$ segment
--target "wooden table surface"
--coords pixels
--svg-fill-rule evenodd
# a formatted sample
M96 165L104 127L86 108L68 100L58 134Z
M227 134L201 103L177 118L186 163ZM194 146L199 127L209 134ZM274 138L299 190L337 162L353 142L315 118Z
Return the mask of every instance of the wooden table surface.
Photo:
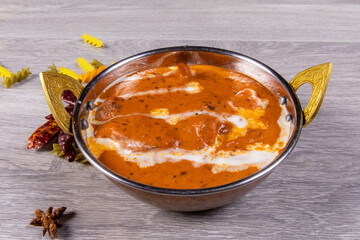
M41 229L28 225L36 208L45 209L50 205L55 207L66 206L68 210L63 218L64 225L59 231L59 239L296 239L360 239L360 166L359 162L360 76L360 2L355 0L290 1L285 0L223 1L114 1L46 0L26 1L0 0L0 65L14 72L28 66L33 74L26 80L7 89L0 85L0 239L41 239ZM268 179L246 196L223 208L199 213L185 213L169 212L135 200L118 189L92 166L75 162L71 163L50 154L50 148L43 150L26 150L27 139L36 128L45 122L44 116L50 113L37 75L53 63L81 72L76 63L76 58L83 57L90 60L96 58L106 64L146 50L186 44L223 48L249 55L267 64L284 76L288 81L299 72L309 67L330 61L334 64L329 86L322 107L314 121L303 130L296 148L284 162L272 173ZM80 38L84 32L104 40L106 48L98 49L84 43ZM298 92L303 105L309 99L311 87L303 87Z

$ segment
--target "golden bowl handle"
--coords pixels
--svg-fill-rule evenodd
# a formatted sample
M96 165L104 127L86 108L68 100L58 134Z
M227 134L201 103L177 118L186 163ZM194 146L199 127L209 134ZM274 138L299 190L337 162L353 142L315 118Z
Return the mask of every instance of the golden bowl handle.
M68 134L72 135L71 130L71 117L63 106L61 97L64 90L71 90L78 99L84 87L76 80L66 75L52 72L41 72L40 75L40 79L47 102L51 112L56 122L62 130Z
M303 126L306 126L314 119L320 108L325 95L329 80L332 68L332 63L328 62L330 63L326 63L316 66L312 67L301 72L294 77L289 83L296 92L302 84L309 83L312 87L312 95L310 100L303 112L304 116L304 121Z

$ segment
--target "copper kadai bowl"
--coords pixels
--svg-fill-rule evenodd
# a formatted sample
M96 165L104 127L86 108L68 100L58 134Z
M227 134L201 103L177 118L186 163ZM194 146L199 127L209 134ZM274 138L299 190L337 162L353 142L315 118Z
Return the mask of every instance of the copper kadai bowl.
M68 133L73 132L77 145L87 160L117 186L130 195L140 200L168 210L181 211L200 211L219 207L230 203L237 198L246 194L266 178L291 152L299 139L302 127L310 123L317 113L322 102L329 80L332 64L327 63L313 67L303 71L297 75L288 83L282 76L266 65L252 58L238 53L216 48L187 46L181 46L158 49L138 54L122 60L109 67L94 78L84 89L80 83L70 77L53 73L41 73L40 77L50 109L60 127ZM121 176L106 167L94 157L87 147L87 138L85 130L88 124L86 120L89 110L93 108L93 102L106 87L120 77L135 71L151 68L177 65L180 61L189 65L200 64L217 66L243 73L255 79L271 90L279 99L280 104L285 105L289 113L286 117L287 122L291 122L290 138L284 151L269 165L248 177L223 185L209 188L197 189L171 189L155 187L132 181ZM72 118L68 115L61 102L61 93L67 89L71 90L78 98ZM312 85L313 92L307 107L303 110L295 92L304 82Z

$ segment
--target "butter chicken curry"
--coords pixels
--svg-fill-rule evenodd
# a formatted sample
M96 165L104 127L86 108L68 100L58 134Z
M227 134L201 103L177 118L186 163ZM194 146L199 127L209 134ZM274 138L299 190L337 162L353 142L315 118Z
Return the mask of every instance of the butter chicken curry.
M95 109L90 112L88 120L91 126L87 129L88 146L95 157L110 169L124 177L140 183L158 187L178 189L191 189L212 187L232 182L251 175L274 160L285 148L288 138L290 126L285 120L286 108L280 105L277 98L271 91L255 80L241 73L209 65L195 65L189 66L180 62L177 66L148 69L132 73L117 80L105 89L95 102Z

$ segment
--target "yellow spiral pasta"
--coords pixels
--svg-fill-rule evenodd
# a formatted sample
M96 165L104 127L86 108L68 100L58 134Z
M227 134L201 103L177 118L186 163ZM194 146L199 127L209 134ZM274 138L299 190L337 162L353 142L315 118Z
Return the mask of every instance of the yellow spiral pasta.
M92 63L91 64L94 68L98 68L104 65L105 64L103 64L96 59L93 59Z
M79 75L73 71L69 69L62 67L58 67L58 72L65 75L69 76L77 80L79 80Z
M85 58L81 57L82 58L78 58L77 61L78 64L85 72L94 70L96 68L93 65L88 62Z
M98 48L104 47L104 45L102 41L94 37L84 33L82 37L81 37L85 42L90 44Z
M46 72L53 72L58 73L58 70L55 64L53 63L52 65L47 68L50 69Z
M1 67L0 71L2 72L1 75L5 79L3 83L4 84L6 88L8 88L12 85L17 82L19 82L27 78L31 73L29 69L30 68L24 69L21 70L23 71L18 71L17 74L14 74L2 67Z
M0 76L5 79L9 78L14 74L5 68L1 66L0 67Z
M54 143L53 146L53 151L52 149L51 154L55 154L59 157L64 157L65 155L60 146L58 143Z
M105 67L107 66L103 65L101 66L97 69L91 70L93 71L89 71L84 74L80 74L79 77L81 81L81 83L87 83L97 75L103 71L103 70L107 68Z

